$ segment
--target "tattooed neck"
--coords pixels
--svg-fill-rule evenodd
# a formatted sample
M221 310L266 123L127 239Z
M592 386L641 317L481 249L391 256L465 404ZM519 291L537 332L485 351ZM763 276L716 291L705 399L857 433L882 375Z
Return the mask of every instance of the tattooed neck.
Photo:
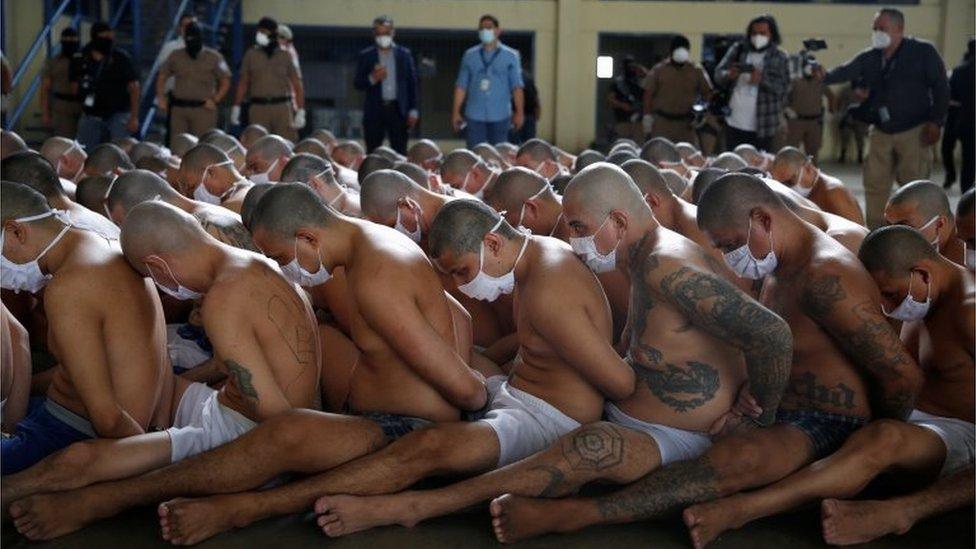
M647 245L654 240L654 235L655 229L651 228L639 240L631 245L628 250L628 268L632 276L636 273L639 277L643 270L643 258L646 254L644 250Z

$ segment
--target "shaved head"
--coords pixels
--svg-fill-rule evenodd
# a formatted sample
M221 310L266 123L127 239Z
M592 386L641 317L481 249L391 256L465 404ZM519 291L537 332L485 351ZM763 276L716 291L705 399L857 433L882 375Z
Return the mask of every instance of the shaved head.
M939 254L927 239L917 230L906 226L897 225L879 228L869 233L865 238L857 255L865 267L871 273L880 272L893 277L901 277L908 276L909 271L922 259L934 260L938 259Z
M326 227L332 218L324 201L311 189L304 185L293 183L279 183L272 186L259 200L250 219L253 234L261 230L280 238L293 239L301 227Z
M196 136L186 133L180 133L170 138L170 149L174 155L181 157L188 151L200 142Z
M46 158L53 166L56 166L61 156L71 149L81 150L81 154L85 154L75 141L59 136L53 136L45 140L42 145L39 153Z
M240 140L245 147L250 147L259 139L265 136L269 135L269 131L262 125L258 124L251 124L242 131L240 135Z
M692 204L698 204L702 195L713 182L729 172L727 170L711 167L700 171L692 183Z
M111 185L111 189L106 200L109 211L115 212L116 208L121 208L126 215L138 204L152 200L157 197L165 201L173 199L178 193L163 179L156 174L146 170L132 170L116 178Z
M681 157L673 142L663 137L655 137L644 144L640 152L640 158L659 166L663 162L676 163L681 161Z
M758 149L754 146L747 143L743 143L734 148L733 152L737 154L750 164L756 164L761 162L762 156Z
M771 209L787 209L777 194L770 189L764 181L752 175L737 173L730 173L719 178L704 191L698 204L697 220L700 228L706 230L732 228L745 229L749 221L752 210L759 206L765 206Z
M328 147L335 145L337 139L333 133L326 129L320 128L312 131L311 137L317 139Z
M621 166L630 160L639 159L639 155L631 149L627 148L622 148L610 154L605 161L615 165Z
M696 153L700 152L694 145L688 142L680 142L675 144L675 148L679 153L682 158L686 158L691 156Z
M402 161L395 164L393 168L396 171L405 175L418 185L426 189L430 190L430 181L428 177L428 172L419 166L405 161Z
M9 130L0 130L0 159L3 159L13 154L29 151L29 148L19 135Z
M397 171L391 170L379 170L369 175L362 183L360 197L362 214L366 218L376 222L385 224L396 216L396 205L398 200L405 197L415 199L421 194L423 189L407 176Z
M321 158L328 158L328 152L326 146L318 140L313 138L307 138L300 141L294 148L293 152L297 154L300 153L307 153L315 155Z
M306 184L315 176L321 174L325 171L331 169L331 164L319 156L307 153L299 153L292 157L285 165L281 173L281 182L295 182Z
M647 205L640 190L628 174L619 167L605 162L601 162L588 167L573 177L565 191L566 200L577 200L583 210L595 218L604 218L611 210L621 210L633 215L647 209Z
M146 158L158 158L164 161L168 159L169 155L164 151L162 147L158 144L147 141L143 141L134 145L128 154L131 161L135 164Z
M383 145L374 149L373 153L384 157L388 159L394 163L405 161L406 157L400 154L388 146Z
M598 151L590 149L588 149L581 152L576 158L574 166L574 172L578 172L588 166L598 162L604 161L606 158L603 154Z
M252 146L248 148L248 155L255 154L267 161L271 162L282 156L289 157L292 153L292 147L285 139L277 135L270 134L257 139Z
M265 193L275 185L267 182L254 185L248 190L242 203L241 212L240 212L243 224L250 232L251 229L251 218L258 203Z
M721 169L729 171L734 171L749 166L748 162L736 153L732 152L724 152L717 157L710 163L710 167Z
M451 179L460 179L466 176L469 171L481 160L479 156L467 149L457 149L445 155L439 171L443 177Z
M626 174L629 175L640 191L642 195L649 194L653 194L662 197L666 197L672 195L672 191L660 170L648 161L640 159L633 159L624 163L621 167Z
M357 180L361 185L367 176L377 171L393 169L394 165L394 162L383 156L376 154L370 154L365 156L359 167L357 175Z
M209 166L231 160L225 152L213 145L207 143L203 143L194 147L188 151L181 159L180 170L187 169L196 172L201 172Z
M517 159L527 158L537 163L549 160L556 160L556 154L551 144L539 138L534 138L528 140L520 146L516 154Z
M522 167L516 167L503 171L497 178L490 193L486 198L485 202L497 211L518 212L525 201L549 187L547 180L535 172Z
M661 170L661 174L667 182L668 185L673 193L677 195L681 195L684 192L688 185L688 181L683 176L673 169Z
M103 213L106 194L111 183L115 178L115 176L98 175L86 177L77 184L76 195L75 201L85 207L97 213Z
M129 136L126 136L112 140L112 144L117 146L127 154L128 154L132 147L138 143L139 141L133 137Z
M124 255L132 267L142 274L148 272L143 260L149 256L185 253L210 238L196 219L180 209L160 201L147 201L132 207L121 226L120 242Z
M423 139L410 146L407 152L407 160L413 164L421 165L425 162L432 160L442 155L440 148L432 141L428 139Z
M124 150L117 145L110 143L103 143L93 148L89 153L84 165L85 172L91 175L106 174L113 172L117 169L124 170L129 170L136 169L130 158Z
M223 151L229 155L238 155L242 157L246 154L247 150L242 143L232 136L226 134L222 133L214 133L207 137L199 140L202 143L208 143Z
M9 155L0 162L0 171L5 180L12 181L26 185L40 193L47 199L57 198L66 196L59 177L50 162L37 152L28 151Z
M804 152L795 147L786 146L778 151L773 161L771 168L771 172L777 180L789 184L788 182L799 174L800 169L808 162L809 158Z
M0 184L0 195L4 196L0 204L0 216L3 222L45 213L51 209L44 196L26 185L20 183L3 180Z
M961 218L973 214L975 205L976 207L976 189L971 188L963 193L957 205L956 212L957 217Z
M888 201L888 206L900 206L915 209L926 221L938 215L944 215L950 220L954 220L947 194L942 187L928 180L918 180L902 186L894 191Z
M483 238L501 219L498 213L480 201L467 199L453 200L442 207L433 221L428 238L431 258L437 259L447 251L456 256L468 253L480 253ZM496 233L510 239L518 233L507 222L502 221Z

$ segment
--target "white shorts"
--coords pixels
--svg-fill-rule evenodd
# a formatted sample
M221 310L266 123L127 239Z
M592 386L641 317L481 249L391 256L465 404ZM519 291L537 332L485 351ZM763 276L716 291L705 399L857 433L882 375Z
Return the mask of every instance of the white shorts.
M613 404L608 402L605 406L605 418L610 422L647 435L655 441L659 449L662 466L674 462L692 459L696 458L710 448L711 440L709 436L700 432L679 429L663 425L648 423L634 418L626 414Z
M939 477L946 477L967 469L974 465L974 442L976 442L976 425L959 419L937 416L923 412L919 410L914 410L908 419L908 423L929 429L939 436L946 448L946 457Z
M173 367L177 373L181 373L198 366L212 357L212 353L206 351L200 346L196 340L183 338L178 331L186 324L167 324L167 350Z
M193 383L186 389L179 403L173 426L166 431L171 437L171 462L177 462L234 440L253 428L256 423L239 413L219 403L217 391L202 383Z
M500 449L497 468L513 463L547 448L561 436L579 427L580 423L564 414L543 400L510 386L507 381L498 384L495 379L503 379L502 376L494 376L487 381L490 394L488 410L479 422L486 423L493 428L499 441Z

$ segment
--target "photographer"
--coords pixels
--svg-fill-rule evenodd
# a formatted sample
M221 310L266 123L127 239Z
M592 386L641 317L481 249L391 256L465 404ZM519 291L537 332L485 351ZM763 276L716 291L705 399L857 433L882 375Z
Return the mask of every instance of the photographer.
M872 47L862 52L847 63L831 70L823 79L825 85L862 79L867 89L859 92L872 126L869 137L868 157L864 169L864 183L866 195L866 218L869 229L883 225L883 213L894 179L901 185L917 179L928 178L932 162L932 145L938 141L947 112L949 91L943 61L932 44L926 41L904 36L904 16L900 10L885 8L878 12L873 23Z
M647 72L646 68L636 62L633 56L627 55L623 58L622 73L612 83L608 97L608 101L613 111L615 122L614 130L616 138L629 138L640 144L644 143L645 137L641 122L641 99L643 92L640 83L641 79Z
M786 112L788 133L787 134L787 145L798 148L803 147L804 152L813 158L813 162L817 163L822 141L824 113L823 98L827 97L828 105L833 105L834 99L833 94L820 78L816 78L815 74L820 66L809 52L826 47L822 40L809 40L804 42L804 50L801 54L801 76L792 80L788 96Z
M746 32L749 41L734 44L716 68L716 84L723 86L733 86L729 106L730 111L726 118L726 147L730 150L741 144L747 143L763 150L770 150L773 139L780 127L781 116L790 83L789 62L787 54L779 46L781 39L775 19L767 14L755 18L749 22Z

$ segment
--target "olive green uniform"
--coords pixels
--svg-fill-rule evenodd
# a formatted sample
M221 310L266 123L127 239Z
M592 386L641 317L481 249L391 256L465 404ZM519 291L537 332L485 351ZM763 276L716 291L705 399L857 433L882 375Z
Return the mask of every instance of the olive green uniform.
M788 97L788 106L797 116L787 120L787 144L798 148L802 145L804 151L816 161L822 144L823 130L823 98L827 93L827 88L818 78L808 78L800 77L792 80Z
M172 52L164 63L160 73L163 79L174 76L174 86L170 103L170 127L171 135L186 133L198 136L215 127L217 122L217 111L204 106L206 99L214 99L220 79L230 78L230 70L223 56L216 50L204 46L194 60L185 49L179 49Z
M289 53L282 49L275 49L272 55L268 56L262 48L255 46L247 51L242 61L241 72L247 76L249 84L248 95L250 99L249 113L249 124L261 124L272 133L293 141L297 141L297 131L292 126L293 117L291 91L291 78L301 76Z
M674 142L683 141L698 145L697 135L692 127L693 117L692 107L699 96L709 96L712 90L712 85L707 75L700 65L690 62L678 65L667 59L656 64L645 78L643 85L646 93L650 94L654 120L650 137L664 137Z
M72 87L69 75L71 60L60 55L47 60L43 69L43 76L51 80L50 94L48 99L54 135L74 139L77 134L78 123L82 110L80 101L72 92Z

